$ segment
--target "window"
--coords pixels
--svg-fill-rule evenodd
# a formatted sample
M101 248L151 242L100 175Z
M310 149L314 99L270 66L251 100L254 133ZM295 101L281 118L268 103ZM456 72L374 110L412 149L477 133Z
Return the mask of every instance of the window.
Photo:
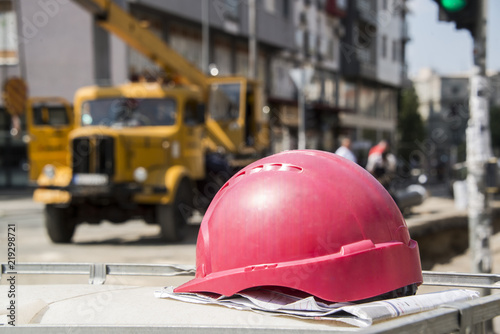
M39 105L33 107L33 125L49 125L53 126L68 125L69 123L67 109L63 106L48 106L42 105L44 106Z
M144 99L118 98L110 98L108 99L102 99L86 101L82 104L82 125L87 126L95 125L112 126L163 126L175 124L176 116L176 100L167 98L163 99L154 98Z
M188 60L192 63L197 65L200 69L202 66L202 59L201 55L202 45L202 37L200 31L188 26L184 27L172 25L169 29L169 43L172 48L182 55Z
M354 109L356 106L356 97L358 88L356 84L356 83L349 82L342 80L341 79L340 84L339 105L343 107L350 108Z
M282 4L283 16L284 18L288 18L289 16L289 0L282 0Z
M239 18L239 12L240 0L225 0L224 7L224 16L231 19L236 20Z
M336 4L337 8L343 11L347 11L347 0L338 0L335 2L337 2Z
M188 100L185 105L184 122L187 126L193 126L198 125L198 118L199 120L198 113L199 108L198 110L199 103L195 100Z
M276 12L276 0L264 0L264 8L266 11L267 12L271 14L275 14Z
M384 34L384 36L382 36L382 44L381 48L382 58L386 58L387 54L387 38Z
M9 1L0 1L0 65L13 65L18 63L18 39L16 17L15 13L13 9L12 1L8 0Z
M329 38L328 41L327 51L328 57L329 60L334 61L335 59L334 41L333 38Z
M378 93L379 95L377 103L377 108L376 117L380 119L390 119L397 113L395 113L397 102L397 93L393 89L389 89L381 88Z
M310 48L311 44L312 44L310 40L310 32L308 31L304 31L303 40L303 52L307 55L311 55L311 51L312 51Z
M359 89L359 106L358 104L360 114L364 115L369 116L375 117L376 115L377 89L375 87L366 85L361 85Z
M228 39L222 38L218 36L215 36L214 41L214 62L216 66L219 71L219 75L228 75L233 73L233 69L235 61L232 56L232 52L231 41Z
M392 9L391 7L392 12L396 15L405 10L405 5L403 0L393 0L392 3Z
M393 61L397 61L398 59L397 55L398 53L398 44L396 40L394 40L392 44L393 44L392 47L392 59Z
M210 97L210 114L212 118L216 120L220 120L237 119L239 116L240 100L241 84L237 83L230 83L228 84L212 84L211 88Z

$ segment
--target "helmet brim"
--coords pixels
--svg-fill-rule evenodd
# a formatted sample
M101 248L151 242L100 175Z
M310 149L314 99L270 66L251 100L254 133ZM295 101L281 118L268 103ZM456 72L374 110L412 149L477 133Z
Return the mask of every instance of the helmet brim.
M355 301L377 296L411 284L421 285L422 281L422 274L418 246L416 242L411 239L408 245L401 242L387 242L379 244L374 244L369 240L364 240L352 244L343 246L339 253L286 262L265 264L233 269L211 273L203 277L198 277L176 288L174 292L210 292L226 296L230 296L245 289L262 286L274 286L291 288L302 291L327 301L338 302Z

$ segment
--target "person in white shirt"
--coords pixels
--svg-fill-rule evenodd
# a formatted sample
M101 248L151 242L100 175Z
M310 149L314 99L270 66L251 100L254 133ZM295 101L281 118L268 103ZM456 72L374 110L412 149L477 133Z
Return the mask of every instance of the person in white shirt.
M355 155L353 153L350 148L351 144L351 140L350 139L346 137L347 138L343 138L341 142L341 146L334 153L343 157L356 163L357 163L357 159Z

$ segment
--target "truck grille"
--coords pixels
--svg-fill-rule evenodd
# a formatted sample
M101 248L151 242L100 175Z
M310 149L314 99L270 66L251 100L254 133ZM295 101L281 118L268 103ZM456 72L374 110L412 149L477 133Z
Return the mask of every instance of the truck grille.
M74 139L72 145L72 166L74 174L83 174L88 173L105 174L112 176L114 173L114 138L102 136L94 136L92 137L82 137Z

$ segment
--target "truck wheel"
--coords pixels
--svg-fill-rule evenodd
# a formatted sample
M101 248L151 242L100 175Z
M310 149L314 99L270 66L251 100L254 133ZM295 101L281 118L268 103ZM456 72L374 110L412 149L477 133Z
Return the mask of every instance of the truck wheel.
M164 205L158 205L156 208L156 218L161 230L161 234L164 240L171 242L176 242L184 239L186 232L187 219L192 215L192 190L188 180L183 180L180 185L174 200L174 204Z
M70 208L65 208L57 207L53 205L46 205L45 210L45 223L46 229L50 238L52 242L57 243L70 243L75 230L76 225L70 215Z

